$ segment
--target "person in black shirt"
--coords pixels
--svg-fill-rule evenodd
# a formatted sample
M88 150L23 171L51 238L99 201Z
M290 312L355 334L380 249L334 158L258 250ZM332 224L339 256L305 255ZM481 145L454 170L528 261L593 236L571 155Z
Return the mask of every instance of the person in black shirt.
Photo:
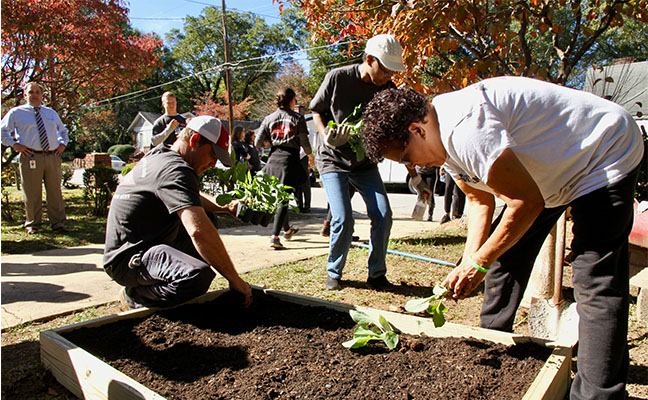
M218 119L210 116L200 116L191 119L172 146L158 146L147 153L128 174L124 176L112 199L107 220L103 266L106 273L122 287L121 302L129 308L150 307L170 307L187 301L205 293L216 275L214 269L228 280L231 289L242 294L247 305L252 301L251 288L238 274L216 228L209 219L207 212L235 214L234 202L227 206L218 206L211 197L200 192L198 176L219 160L225 165L230 165L229 148L229 136Z
M262 168L261 161L258 150L254 143L255 141L256 135L254 130L249 130L245 132L244 140L244 144L246 147L246 151L249 156L248 161L249 167L252 174L256 174Z
M152 137L151 146L154 147L162 143L170 146L176 141L176 128L180 128L178 131L186 126L186 119L177 113L177 103L175 95L171 92L166 91L162 96L162 104L165 110L165 114L161 116L154 122L152 131L153 135Z

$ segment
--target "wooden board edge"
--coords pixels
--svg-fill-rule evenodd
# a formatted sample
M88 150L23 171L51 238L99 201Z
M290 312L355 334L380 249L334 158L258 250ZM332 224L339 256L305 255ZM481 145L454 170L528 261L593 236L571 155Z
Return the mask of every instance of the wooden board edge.
M55 332L47 331L40 333L41 361L45 368L51 372L59 382L79 398L138 400L165 400L160 395L79 347L70 342Z
M571 370L572 348L566 347L556 347L547 361L527 391L522 400L551 400L562 399L567 391L571 383Z
M98 326L123 319L144 317L159 310L145 308L125 312L46 331L41 332L41 358L43 363L61 383L79 397L86 395L76 375L77 366L92 366L105 372L103 379L108 380L110 375L117 375L119 379L112 379L126 394L129 389L140 395L140 390L150 397L122 397L118 398L162 400L161 396L66 340L59 334L75 329ZM382 314L399 332L436 337L468 337L490 341L507 345L531 341L546 345L546 341L540 341L525 336L476 327L447 323L442 327L436 329L431 319L367 307L332 301L293 293L253 286L253 288L286 301L309 306L320 306L334 309L343 312L353 309L361 310L376 319ZM562 398L566 392L570 380L571 358L571 348L563 347L556 347L525 395L522 400L545 400ZM201 303L209 301L225 293L228 289L220 289L200 296L188 303ZM65 364L65 359L57 360L55 356L64 357L63 352L67 353L69 365ZM105 386L111 383L98 381Z

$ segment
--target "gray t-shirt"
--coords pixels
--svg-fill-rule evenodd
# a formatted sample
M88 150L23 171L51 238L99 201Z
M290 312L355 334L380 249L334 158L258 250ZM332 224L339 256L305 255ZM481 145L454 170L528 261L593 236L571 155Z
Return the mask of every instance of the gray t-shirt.
M201 206L198 176L186 161L176 152L161 144L149 152L122 180L113 196L107 220L105 247L103 262L105 266L116 266L128 261L133 254L159 244L167 244L172 245L179 231L181 222L176 212L192 206Z
M359 64L334 69L328 72L316 94L310 104L310 109L321 115L325 125L330 120L340 123L354 111L355 107L359 105L366 106L377 92L390 88L396 88L392 81L382 86L377 86L372 83L366 83L360 78ZM356 155L348 144L334 148L328 147L322 139L317 149L317 168L320 173L335 172L347 172L375 167L377 165L370 162L366 157L361 161L357 161Z

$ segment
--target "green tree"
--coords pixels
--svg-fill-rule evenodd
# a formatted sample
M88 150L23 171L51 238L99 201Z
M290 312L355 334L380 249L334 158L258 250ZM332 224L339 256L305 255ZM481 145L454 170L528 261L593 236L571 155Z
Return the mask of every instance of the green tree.
M308 78L302 66L297 62L293 61L284 65L276 77L275 77L267 84L263 90L263 100L254 109L254 114L261 118L277 110L275 102L275 93L283 88L289 87L295 90L298 104L302 106L307 110L311 99L314 94L310 89L308 85Z
M289 57L261 58L268 55L289 51L298 48L290 41L285 24L277 24L268 26L262 18L249 13L242 13L227 11L227 21L229 57L230 62L234 64L231 69L232 95L234 102L239 102L248 97L257 95L265 83L278 71L281 60ZM222 18L222 11L216 7L206 7L199 17L188 17L185 21L183 31L173 30L167 36L172 55L181 65L184 75L194 74L192 78L186 81L182 90L191 92L192 97L204 93L222 94L225 90L225 70L217 67L225 63ZM249 62L238 63L242 60L250 60Z

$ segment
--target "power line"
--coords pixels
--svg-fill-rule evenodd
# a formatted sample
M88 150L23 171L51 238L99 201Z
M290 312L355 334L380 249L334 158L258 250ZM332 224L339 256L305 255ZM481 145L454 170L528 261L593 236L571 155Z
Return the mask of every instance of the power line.
M146 93L147 92L159 88L210 72L214 72L222 70L226 68L235 69L244 68L240 64L247 62L284 56L305 51L334 47L352 43L355 41L347 41L329 45L317 46L308 48L289 51L267 55L260 56L229 63L228 64L224 63L198 72L187 75L177 79L121 95L91 103L84 108L93 108L115 100ZM264 64L269 62L268 60Z

